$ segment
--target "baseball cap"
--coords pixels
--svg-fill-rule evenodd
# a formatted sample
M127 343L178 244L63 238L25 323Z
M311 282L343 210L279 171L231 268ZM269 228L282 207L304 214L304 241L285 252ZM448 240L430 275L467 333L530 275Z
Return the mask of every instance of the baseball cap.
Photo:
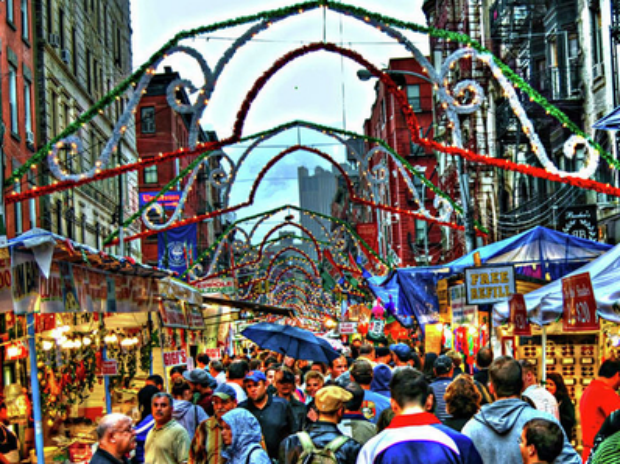
M237 399L236 391L229 385L223 383L218 386L213 392L212 396L216 396L224 400L233 399Z
M390 352L389 348L385 347L376 347L375 350L375 355L377 358L387 356L391 353Z
M189 382L194 383L201 385L206 385L211 388L215 388L217 384L216 380L206 371L198 368L191 371L183 371L183 378Z
M411 350L408 346L403 343L397 343L399 344L394 344L390 345L390 349L399 359L399 360L404 362L409 360L410 358L410 354Z
M265 375L262 371L256 370L255 371L251 371L245 376L244 381L244 382L250 380L257 383L260 381L266 381L267 380Z
M434 368L437 374L439 375L448 373L452 368L453 364L452 359L448 356L442 355L435 360L434 364Z
M353 397L352 393L338 386L328 386L320 389L316 394L314 399L317 409L321 412L330 413L338 410L343 407L346 402L350 401Z

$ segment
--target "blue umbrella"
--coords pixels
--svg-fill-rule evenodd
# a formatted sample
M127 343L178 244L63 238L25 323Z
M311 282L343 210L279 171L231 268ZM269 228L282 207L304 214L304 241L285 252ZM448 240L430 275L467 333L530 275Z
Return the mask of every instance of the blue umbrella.
M341 356L328 342L317 337L312 332L292 326L262 322L248 327L241 332L242 335L257 344L260 348L270 350L298 359L329 363L333 360Z
M620 130L620 107L617 107L610 113L600 119L591 126L596 129L603 130Z

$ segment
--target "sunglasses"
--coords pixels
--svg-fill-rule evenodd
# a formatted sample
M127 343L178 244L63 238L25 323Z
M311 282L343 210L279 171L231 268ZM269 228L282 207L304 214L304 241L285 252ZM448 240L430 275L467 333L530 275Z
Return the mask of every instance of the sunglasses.
M581 373L582 377L592 377L594 374L594 368L593 366L589 367L585 366L582 366L581 369Z
M574 346L568 346L564 345L566 346L562 346L561 351L563 356L573 356L574 354Z
M563 366L562 369L562 374L565 376L574 376L575 372L575 366Z
M554 373L556 371L556 367L554 366L548 366L546 370L548 374L549 372Z
M523 346L524 356L527 357L533 357L537 356L537 347L533 346L525 346L524 348Z
M583 356L594 355L594 346L590 346L582 346L581 349L581 355Z

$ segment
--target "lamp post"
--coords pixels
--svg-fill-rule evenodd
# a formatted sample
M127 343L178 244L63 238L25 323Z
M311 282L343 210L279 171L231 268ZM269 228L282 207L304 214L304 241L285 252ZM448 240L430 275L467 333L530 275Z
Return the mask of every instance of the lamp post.
M475 232L473 218L473 207L470 196L469 187L469 175L465 172L464 165L464 161L462 157L457 157L456 164L457 172L461 185L460 193L463 212L463 221L465 237L465 245L467 253L471 252L476 249L475 240ZM427 76L412 71L383 69L381 71L390 75L409 75L425 81L433 85L433 89L436 83ZM356 72L358 77L362 82L377 77L366 69L361 69ZM432 111L433 113L432 119L434 124L435 118L435 108L433 103Z

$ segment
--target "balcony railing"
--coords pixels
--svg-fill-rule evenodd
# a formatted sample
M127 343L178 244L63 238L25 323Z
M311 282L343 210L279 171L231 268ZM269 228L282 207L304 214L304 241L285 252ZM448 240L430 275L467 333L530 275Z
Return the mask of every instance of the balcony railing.
M580 77L581 66L575 65L571 65L566 67L550 67L532 74L529 80L529 84L542 95L551 100L563 100L582 99L581 88L581 75Z

